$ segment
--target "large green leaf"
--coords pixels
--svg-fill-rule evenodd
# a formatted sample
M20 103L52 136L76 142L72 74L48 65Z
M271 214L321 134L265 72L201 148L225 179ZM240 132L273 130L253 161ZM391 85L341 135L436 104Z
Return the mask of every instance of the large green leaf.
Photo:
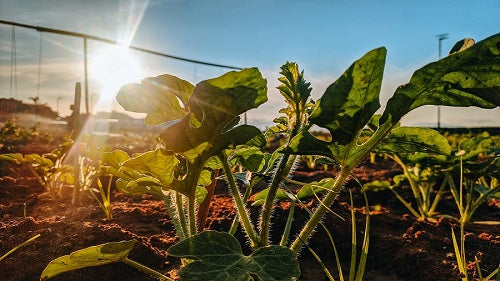
M292 139L287 149L288 153L303 155L322 155L333 159L341 165L351 165L349 156L352 150L356 148L356 141L361 131L370 120L379 107L379 96L385 61L386 53L386 48L378 48L369 52L350 66L339 79L329 86L319 101L310 116L310 122L329 130L333 140L329 142L319 140L308 132L302 132Z
M191 114L184 117L177 123L167 128L160 136L167 150L182 152L190 150L205 142L211 144L207 149L217 146L209 157L219 152L219 150L232 143L243 144L250 140L257 138L263 140L264 138L261 132L253 126L240 126L233 128L228 127L237 116L267 101L267 84L256 67L236 72L229 72L217 78L203 81L196 85L188 104Z
M386 53L386 49L382 47L369 52L350 66L339 79L329 86L322 97L317 103L310 117L310 122L324 128L328 129L331 133L333 142L343 145L350 143L358 136L359 132L366 124L380 106L379 97L385 62Z
M451 147L445 137L435 130L429 128L407 127L397 127L390 132L390 133L377 148L379 151L384 152L400 154L400 153L423 152L446 155L450 155L451 151Z
M388 101L387 106L380 120L381 124L390 119L393 123L398 121L404 115L414 109L424 105L467 106L475 106L483 108L493 108L500 105L500 57L500 34L496 34L463 51L455 53L436 62L427 65L415 72L411 78L409 83L399 87L392 98Z
M108 264L122 261L126 258L136 242L134 239L129 241L113 242L90 247L73 252L69 255L62 256L51 261L43 271L39 280L46 280L54 277L62 273L78 269L95 266Z
M128 84L122 87L117 95L118 102L128 111L143 113L147 113L146 123L150 125L155 125L174 120L180 119L186 115L187 111L185 107L193 91L194 86L188 82L171 75L165 74L155 77L150 77L142 80L141 84ZM180 100L183 104L181 107Z
M159 148L153 151L149 151L141 154L135 157L129 159L123 162L121 166L127 169L134 170L142 174L150 175L160 180L163 185L167 186L171 185L174 180L174 171L179 163L179 161L173 153L164 150Z
M280 246L271 246L260 248L248 256L243 255L241 247L239 243L232 235L225 233L213 231L205 231L184 240L169 248L167 253L172 256L194 259L195 260L178 271L182 281L193 280L234 281L240 281L259 280L261 281L294 280L298 278L300 274L299 265L294 253L286 247Z
M264 167L265 163L265 155L258 147L246 146L239 146L233 150L232 150L230 154L231 158L237 158L240 163L251 172L258 172Z

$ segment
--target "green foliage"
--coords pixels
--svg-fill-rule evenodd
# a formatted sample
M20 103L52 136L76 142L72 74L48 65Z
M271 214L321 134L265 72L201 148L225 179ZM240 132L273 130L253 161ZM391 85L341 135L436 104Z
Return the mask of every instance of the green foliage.
M333 191L332 188L335 182L334 178L325 178L319 181L315 181L308 183L298 183L303 185L299 190L298 190L296 194L293 194L280 188L277 193L276 198L277 200L292 201L298 200L302 200L309 197L317 196L322 193L326 192L339 192L339 190ZM270 188L266 188L255 195L253 205L262 205L268 194Z
M199 175L202 171L206 161L211 157L217 155L224 149L231 145L248 144L262 146L266 143L263 135L256 127L245 125L236 126L239 115L267 101L266 90L267 92L266 82L256 68L236 72L230 72L220 77L200 82L196 87L189 86L187 82L171 76L161 76L154 79L145 79L141 85L134 84L123 87L118 94L117 98L124 108L147 113L150 121L155 119L156 123L162 121L179 120L179 122L168 127L160 136L166 150L178 153L186 159L186 169L190 171L182 181L174 185L190 198L194 196ZM178 98L185 103L184 108L185 112L180 119L179 108L174 112L168 107L176 102ZM134 106L137 99L148 99L144 106L138 107ZM156 104L157 98L163 101ZM171 163L175 164L175 160L171 159Z
M190 96L193 92L194 86L188 82L171 75L165 74L156 77L152 77L142 80L141 84L128 84L121 89L117 96L118 102L128 111L143 113L147 113L146 123L150 125L158 125L166 122L183 118L188 112L186 106Z
M415 72L412 76L409 83L398 88L393 96L388 102L385 110L380 120L381 124L391 120L390 122L396 122L407 113L414 109L424 105L469 106L475 106L485 108L492 108L500 106L500 98L498 94L500 90L500 79L498 75L500 68L500 34L496 34L461 52L455 53L436 62L429 64Z
M240 280L244 281L255 280L267 281L290 280L295 280L299 277L300 273L299 265L294 254L287 247L279 246L269 246L258 249L248 256L243 255L239 242L231 235L226 233L213 231L205 231L182 241L168 249L168 254L172 256L194 259L194 261L190 263L179 271L182 280L203 280L226 281Z
M450 155L451 151L451 147L446 138L434 130L429 128L409 127L397 127L392 130L377 148L378 152L393 153L398 154L410 152L421 152L445 155Z
M328 87L321 99L318 101L311 115L310 120L311 123L329 130L332 136L332 142L342 145L346 145L350 143L359 135L359 131L365 126L375 112L380 107L379 96L385 63L386 53L386 48L378 48L369 52L350 66L341 77Z
M114 242L93 246L73 252L73 253L58 258L51 261L44 270L41 275L41 280L47 280L65 272L88 267L101 265L123 261L132 249L136 242L134 239L129 241Z
M9 120L4 124L0 130L0 153L14 153L18 152L21 148L32 140L40 134L36 125L28 130L22 127L18 126L15 119L13 120Z
M117 185L120 190L129 194L151 193L163 197L181 242L169 249L169 255L195 259L179 271L183 280L293 280L299 276L296 256L327 212L354 168L374 149L390 153L405 153L404 161L412 161L424 153L450 155L451 148L443 137L431 129L400 127L398 122L404 114L423 105L476 106L490 109L499 105L499 47L500 35L495 35L475 45L416 71L409 83L398 88L381 116L374 114L380 106L379 97L386 54L385 47L372 50L351 65L337 81L330 85L318 101L310 101L311 88L296 63L286 63L281 69L279 92L285 99L287 107L279 111L283 115L273 120L278 124L267 131L267 136L280 136L279 148L270 155L259 151L266 143L264 136L255 126L239 125L239 115L267 101L266 82L256 68L227 73L219 77L201 82L194 86L185 81L169 75L146 79L140 84L127 85L120 90L117 100L128 110L147 113L147 122L151 124L173 121L160 135L163 148L130 157L119 150L108 154L108 170L119 178ZM211 181L214 170L222 167L234 200L239 220L254 251L250 256L244 256L238 243L231 235L210 231L197 234L196 219L196 193ZM293 198L293 207L298 197L316 195L325 191L309 220L289 247L270 245L269 233L273 208L277 197ZM280 189L293 167L297 157L305 155L324 156L341 167L336 178L305 184L296 195ZM263 177L272 178L268 187L257 200L262 203L258 231L245 207L252 184ZM404 170L406 179L411 182L421 178L429 182L433 174L416 166ZM438 199L429 204L431 187L413 195L422 199L423 212L433 215ZM331 139L319 139L309 131L313 124L330 131ZM280 245L287 245L293 212L292 206ZM247 185L245 196L240 194L236 178ZM430 165L440 157L431 157ZM364 261L360 261L359 268L364 268ZM234 164L240 165L235 174Z
M52 152L40 155L38 154L30 154L24 155L20 153L14 153L0 154L0 160L5 160L13 162L19 165L26 165L37 179L41 185L45 187L46 191L50 192L52 196L60 196L61 191L64 186L74 184L75 180L73 173L73 167L65 163L64 160L73 142L69 139L65 139L67 140L57 148L52 151Z

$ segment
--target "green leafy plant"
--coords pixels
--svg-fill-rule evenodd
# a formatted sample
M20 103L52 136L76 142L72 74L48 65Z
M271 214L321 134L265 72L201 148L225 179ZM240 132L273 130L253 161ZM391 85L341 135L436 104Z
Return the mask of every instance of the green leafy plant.
M37 126L26 129L17 125L17 119L9 120L0 128L0 153L16 153L25 145L40 134Z
M500 199L500 186L498 182L498 172L500 169L500 155L496 146L491 146L493 140L484 136L479 136L465 141L459 145L460 149L452 159L455 164L450 170L447 179L450 185L450 189L456 204L459 211L459 216L458 221L465 225L469 223L478 207L490 199ZM453 179L452 174L458 174L459 181L457 185Z
M388 157L396 162L403 169L403 174L397 175L393 178L393 185L390 181L384 180L383 181L377 180L364 185L364 190L378 190L389 189L404 206L419 220L424 220L433 221L440 215L435 211L448 182L445 178L445 172L447 157L451 152L451 148L446 138L434 130L426 128L412 128L400 127L394 129L388 138L375 149L380 153L385 153ZM396 189L406 183L408 183L412 192L414 205L403 197ZM412 138L412 134L415 140L419 140L421 143L411 143L409 148L405 138ZM409 153L407 152L417 150L421 150L421 152ZM402 139L398 135L406 136Z
M380 108L379 99L386 54L385 47L372 50L351 65L338 80L329 86L322 97L314 103L310 101L311 88L295 62L282 65L279 90L287 104L270 133L280 133L283 137L283 145L270 155L255 151L266 145L265 137L257 128L247 125L238 125L239 115L267 101L266 82L256 68L227 73L217 78L200 82L196 86L168 74L143 80L141 84L130 84L123 87L118 94L117 100L127 110L147 113L146 123L154 125L166 122L173 122L160 135L163 148L130 157L119 150L114 152L114 174L119 177L117 187L129 194L153 193L164 198L170 215L177 218L173 220L180 242L168 250L171 254L195 260L181 269L183 280L196 280L197 276L213 280L226 280L233 272L243 280L275 280L270 271L286 268L290 274L282 276L288 280L297 279L300 274L296 257L336 198L351 172L370 152L384 141L396 138L410 150L418 151L435 149L435 144L426 142L422 135L414 133L419 129L398 128L398 121L410 111L424 105L469 106L492 108L500 105L497 95L500 86L497 77L500 49L500 35L495 35L467 49L430 64L415 72L408 84L398 87L377 122L373 121L375 112ZM278 247L269 238L272 213L283 183L291 172L298 157L303 155L317 155L329 158L341 168L336 179L329 179L321 184L309 184L307 192L317 194L313 186L320 185L324 195L306 223L293 241L288 242L290 216ZM234 200L239 222L247 236L253 251L249 256L243 256L228 236L209 231L199 232L196 223L196 199L206 185L212 182L214 170L220 168L223 172ZM237 161L258 176L262 172L271 179L260 209L260 218L256 229L245 207L246 194L242 196L237 185L238 174L233 173L231 161ZM326 141L317 138L309 132L313 124L329 131L331 139ZM256 157L240 157L242 148L254 151ZM236 270L223 257L230 253L233 262L242 266ZM211 242L221 239L233 246L227 248ZM365 128L371 120L376 129L369 133ZM263 256L270 260L268 265L258 260ZM206 272L208 262L216 270Z
M53 197L60 196L62 190L65 185L70 185L74 183L75 179L73 175L73 167L64 162L68 152L72 145L72 141L68 138L65 142L55 149L52 152L40 155L35 153L24 155L20 153L14 153L0 154L0 160L5 160L13 162L17 164L26 166L38 180L41 185L45 187L46 191L50 193Z

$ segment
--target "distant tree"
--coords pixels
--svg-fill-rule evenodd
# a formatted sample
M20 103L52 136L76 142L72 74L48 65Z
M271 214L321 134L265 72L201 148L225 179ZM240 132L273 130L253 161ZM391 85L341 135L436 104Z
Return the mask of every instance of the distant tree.
M35 105L39 105L40 104L40 100L39 96L34 96L36 97L29 97L30 101L31 99Z

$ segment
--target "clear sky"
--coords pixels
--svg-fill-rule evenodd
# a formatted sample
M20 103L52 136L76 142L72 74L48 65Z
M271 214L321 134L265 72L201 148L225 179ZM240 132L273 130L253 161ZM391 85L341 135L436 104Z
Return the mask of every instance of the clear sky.
M500 0L472 1L407 1L399 0L353 1L341 0L323 1L199 0L152 0L148 1L118 0L0 0L0 19L28 24L73 31L128 42L132 45L187 58L241 67L258 67L268 80L270 102L249 113L249 122L262 126L268 125L282 105L281 98L275 89L280 65L287 61L296 61L313 87L313 97L319 98L325 89L355 60L371 49L381 46L387 47L388 55L381 97L382 107L398 85L406 83L414 70L438 58L438 45L437 34L448 33L449 39L442 41L444 56L457 40L469 37L479 41L500 31ZM56 99L60 97L60 110L63 115L69 114L75 81L83 81L83 40L21 28L15 28L17 87L11 85L12 27L0 24L0 97L16 97L24 100L39 95L42 101L56 108ZM94 109L119 109L118 104L109 105L118 86L127 82L138 81L142 78L167 73L174 74L193 83L222 74L226 69L197 65L135 52L121 55L124 50L111 50L107 44L89 41L89 91L94 102L100 100ZM500 126L500 109L482 110L476 108L458 109L441 107L441 126ZM403 124L436 126L436 107L427 106L403 118ZM117 61L117 57L126 58L134 61ZM39 57L41 40L42 51Z

